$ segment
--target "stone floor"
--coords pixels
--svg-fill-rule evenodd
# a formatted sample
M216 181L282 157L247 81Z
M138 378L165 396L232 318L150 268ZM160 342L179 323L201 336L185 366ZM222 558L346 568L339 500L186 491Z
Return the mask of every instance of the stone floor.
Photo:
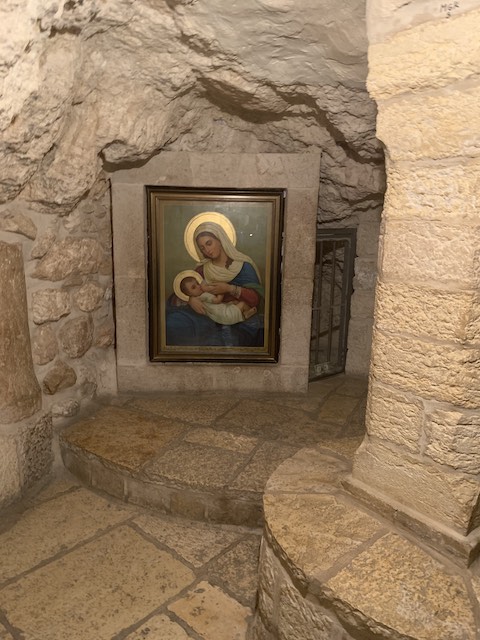
M116 398L113 404L101 406L89 417L79 421L61 435L61 445L64 465L87 485L129 502L157 509L166 513L205 521L261 527L263 523L262 497L266 482L277 466L305 446L320 443L326 447L347 447L353 452L361 442L364 426L366 380L341 375L313 383L307 395L282 394L250 396L203 394L188 396L184 394Z
M255 603L260 529L183 519L170 515L176 511L169 505L170 516L134 503L134 496L125 493L128 479L162 482L220 493L228 486L251 496L261 494L268 477L280 462L308 444L316 443L319 450L336 451L350 457L362 438L366 381L338 376L311 385L308 396L269 396L258 399L200 397L192 402L176 397L123 399L99 410L106 439L101 437L95 416L68 432L74 434L76 451L83 451L83 461L101 465L108 479L104 488L123 497L123 501L94 489L91 471L83 471L88 489L67 472L35 496L4 513L0 522L0 640L141 640L244 640ZM208 512L197 512L192 514L208 520ZM139 428L128 431L129 422ZM193 469L187 461L197 460Z

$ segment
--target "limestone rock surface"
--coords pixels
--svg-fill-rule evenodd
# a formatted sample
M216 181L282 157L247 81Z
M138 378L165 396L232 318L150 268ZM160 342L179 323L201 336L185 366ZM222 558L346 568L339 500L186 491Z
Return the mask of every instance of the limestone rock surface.
M73 358L78 358L85 354L92 345L93 335L93 324L91 318L87 317L79 317L67 321L61 329L59 333L60 343L64 352Z
M51 325L46 324L37 328L32 339L32 354L34 363L38 365L42 365L46 364L54 359L58 352L58 347L55 333Z
M47 322L53 322L59 320L60 318L69 314L71 309L69 291L58 289L46 289L37 291L32 294L32 311L33 321L37 324L41 324Z
M76 275L89 274L97 271L102 261L104 251L101 245L96 239L90 238L67 238L54 244L36 267L33 277L54 281L59 281L71 275Z
M53 395L63 389L73 386L77 379L74 369L69 366L64 362L58 359L47 373L43 380L43 391L49 395Z
M53 0L33 4L24 0L5 0L0 9L0 20L9 35L0 42L3 94L0 100L0 170L0 201L12 200L22 189L28 201L40 203L48 212L63 214L72 210L93 184L104 160L110 166L142 160L163 148L232 151L296 151L314 146L325 149L323 206L327 219L351 209L365 210L379 200L383 185L382 153L375 137L375 107L364 89L367 69L366 53L365 2L356 0L346 2L303 0L245 0L240 3L226 3L221 0L199 2L113 0L104 3L94 0L58 4Z

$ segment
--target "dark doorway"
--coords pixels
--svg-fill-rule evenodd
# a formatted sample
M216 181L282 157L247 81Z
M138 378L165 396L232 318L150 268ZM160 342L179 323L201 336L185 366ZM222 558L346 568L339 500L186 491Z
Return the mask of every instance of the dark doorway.
M356 229L326 229L317 231L314 289L312 308L312 323L310 353L309 380L313 380L345 371L347 339L355 253Z

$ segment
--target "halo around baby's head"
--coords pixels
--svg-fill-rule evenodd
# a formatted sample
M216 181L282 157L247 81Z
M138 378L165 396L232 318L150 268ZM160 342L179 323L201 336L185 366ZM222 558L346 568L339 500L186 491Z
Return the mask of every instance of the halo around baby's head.
M199 259L195 239L195 233L199 225L208 222L212 222L223 228L227 236L234 246L236 245L236 231L231 221L223 214L219 212L203 212L194 216L188 223L184 232L184 240L185 246L188 252L197 263Z
M185 270L180 272L175 276L173 284L173 288L176 296L180 299L186 302L189 300L189 296L188 296L182 291L180 286L183 279L189 277L193 277L200 285L203 280L200 274L193 270Z

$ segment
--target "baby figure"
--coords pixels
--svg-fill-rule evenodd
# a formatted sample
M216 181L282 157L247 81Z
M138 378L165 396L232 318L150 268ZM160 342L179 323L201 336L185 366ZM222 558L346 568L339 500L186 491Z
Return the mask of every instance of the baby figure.
M213 294L203 290L202 284L200 284L194 276L187 276L182 279L180 283L180 290L185 296L192 297L199 297L204 304L206 315L214 321L220 324L227 325L235 324L243 321L249 318L257 312L257 307L251 307L242 301L238 301L227 303L223 302L224 294Z

